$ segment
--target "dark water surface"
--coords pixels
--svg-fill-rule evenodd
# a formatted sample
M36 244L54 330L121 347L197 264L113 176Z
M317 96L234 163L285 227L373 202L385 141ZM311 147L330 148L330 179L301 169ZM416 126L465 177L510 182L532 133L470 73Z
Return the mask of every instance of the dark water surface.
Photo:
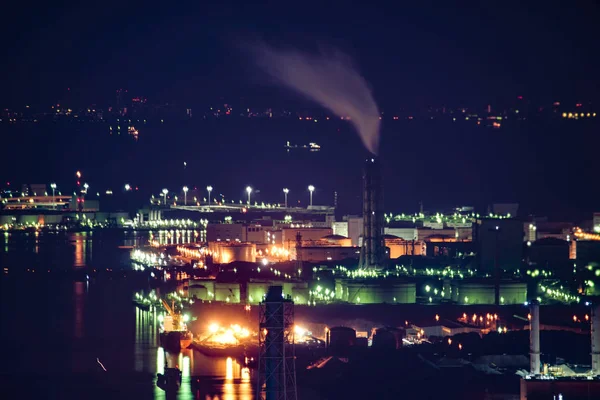
M158 345L156 319L152 312L139 310L132 303L132 294L145 286L144 278L130 275L125 279L118 273L119 269L127 270L128 249L117 248L145 240L145 233L97 232L92 233L45 234L29 237L22 234L11 234L0 240L0 266L9 270L1 279L0 302L1 318L0 329L3 346L0 367L0 378L3 393L11 395L2 398L98 399L131 398L166 398L164 392L155 386L156 372L162 372L165 354ZM182 370L184 383L174 399L252 399L251 374L231 359L209 358L188 349L179 355L167 355L170 365L178 364ZM56 272L60 269L82 268L114 269L88 281L76 281ZM190 376L199 377L203 384L198 392L192 393L189 383ZM25 268L37 272L17 273ZM107 372L103 371L97 360L101 361Z

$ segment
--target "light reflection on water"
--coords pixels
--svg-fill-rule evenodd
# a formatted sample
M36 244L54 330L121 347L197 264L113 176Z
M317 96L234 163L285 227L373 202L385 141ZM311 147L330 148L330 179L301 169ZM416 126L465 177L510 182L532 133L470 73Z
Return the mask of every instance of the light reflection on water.
M88 243L90 248L92 247L92 242L90 238L88 238L88 232L81 232L73 234L69 239L74 242L75 249L74 250L74 267L82 267L86 266L87 257L86 256L86 251L88 247Z
M5 232L0 234L0 255L3 259L2 266L17 269L34 267L40 270L66 269L91 267L101 269L110 268L115 269L119 267L126 268L130 267L130 247L137 246L147 246L152 240L164 245L170 245L194 243L201 239L205 234L203 230L195 229L161 229L153 231L105 231L101 230L86 232L56 232L52 231L30 232L25 231Z
M234 360L207 357L200 353L186 350L176 355L166 354L170 365L178 364L182 368L183 386L177 393L168 395L155 385L156 374L164 368L164 353L159 346L156 312L137 309L131 302L132 295L148 283L136 277L117 279L108 274L101 274L88 281L72 281L57 274L45 275L52 270L60 271L84 268L113 269L128 268L130 249L119 247L134 244L147 244L149 232L108 232L98 231L91 234L65 232L57 233L40 232L38 236L24 232L0 234L0 265L10 271L10 284L2 285L0 307L5 324L0 322L0 333L7 344L3 350L3 357L8 361L0 366L0 378L9 376L10 389L18 389L22 394L21 398L58 398L66 400L77 400L84 398L107 400L116 399L107 394L113 390L134 395L125 398L187 399L214 400L237 399L252 400L252 376ZM201 381L198 390L192 393L191 378ZM35 274L22 276L13 271L24 271L35 268ZM195 239L195 234L190 232L181 240ZM90 391L81 398L82 387ZM107 371L102 370L97 361L101 361ZM23 297L23 293L37 294Z
M87 289L87 283L81 282L74 282L74 305L75 309L74 316L74 337L79 339L84 337L84 322L85 300L85 296Z
M173 399L186 400L190 399L229 400L253 400L252 381L253 373L248 369L242 366L235 360L231 358L212 358L190 349L182 350L179 354L165 353L164 349L158 345L157 325L156 312L152 310L148 311L136 309L136 324L134 366L136 372L144 372L151 373L154 377L154 399ZM165 356L169 367L178 366L182 372L182 385L176 394L167 393L156 386L156 373L164 373ZM194 393L191 384L192 379L199 379L199 387Z

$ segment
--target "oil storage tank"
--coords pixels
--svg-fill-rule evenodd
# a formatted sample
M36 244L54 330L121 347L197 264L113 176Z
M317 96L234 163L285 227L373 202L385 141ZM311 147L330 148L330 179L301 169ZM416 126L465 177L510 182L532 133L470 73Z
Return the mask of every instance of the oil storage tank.
M347 356L354 345L356 340L356 332L354 329L347 327L333 327L329 330L327 341L330 354L336 356Z
M256 245L252 243L224 242L211 242L209 245L209 250L217 263L225 264L230 263L235 261L252 262L252 263L256 262Z
M204 301L205 300L211 300L208 296L208 290L205 285L199 284L191 284L188 288L188 296L191 298L200 300Z
M224 302L233 303L240 303L240 283L215 283L215 300Z
M402 303L405 304L412 304L416 302L416 284L413 282L400 281L396 280L368 279L366 280L348 280L345 285L345 301L356 304Z
M460 282L458 288L457 299L459 304L495 304L495 283L491 280L466 280ZM513 304L522 304L527 301L527 285L525 282L513 281L504 281L499 283L500 300L500 304L506 305Z
M396 350L402 348L402 340L404 336L404 330L392 327L386 327L384 328L378 328L373 338L372 347L377 349L384 350Z

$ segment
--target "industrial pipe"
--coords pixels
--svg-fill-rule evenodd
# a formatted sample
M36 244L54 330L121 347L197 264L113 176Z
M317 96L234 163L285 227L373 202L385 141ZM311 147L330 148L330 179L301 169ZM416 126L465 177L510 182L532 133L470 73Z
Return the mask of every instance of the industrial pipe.
M592 368L591 372L594 377L600 375L600 302L595 302L597 303L592 304L591 313L591 340L592 362Z
M530 313L531 317L530 324L530 371L532 375L540 375L540 334L539 311L539 303L536 301L532 301L530 305Z

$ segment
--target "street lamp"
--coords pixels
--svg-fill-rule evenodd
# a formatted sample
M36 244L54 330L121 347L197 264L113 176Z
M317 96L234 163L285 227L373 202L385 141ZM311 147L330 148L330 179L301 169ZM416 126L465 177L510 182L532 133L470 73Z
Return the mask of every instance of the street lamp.
M208 202L209 208L211 203L210 195L211 197L211 193L213 189L213 187L209 185L209 186L206 187L206 189L208 193Z
M315 189L316 188L312 185L309 185L308 188L310 195L310 204L311 208L313 204L313 193Z
M131 189L131 188L130 184L125 184L124 189L125 187L125 191L130 191Z
M184 205L188 206L187 205L187 193L189 189L187 186L185 186L183 187L184 197Z
M246 190L248 197L248 205L250 205L251 195L252 189L249 185L248 187L247 185Z
M285 199L285 208L289 207L288 206L287 198L289 191L289 189L288 188L284 188L283 191Z
M168 189L164 188L162 191L162 192L164 199L164 203L166 206L166 197L168 193Z
M89 186L87 183L84 183L83 188L84 186L84 193L83 197L85 200L85 196L87 195L87 193Z
M52 198L53 208L56 209L55 194L55 190L57 186L56 183L51 183L50 186L52 190Z

